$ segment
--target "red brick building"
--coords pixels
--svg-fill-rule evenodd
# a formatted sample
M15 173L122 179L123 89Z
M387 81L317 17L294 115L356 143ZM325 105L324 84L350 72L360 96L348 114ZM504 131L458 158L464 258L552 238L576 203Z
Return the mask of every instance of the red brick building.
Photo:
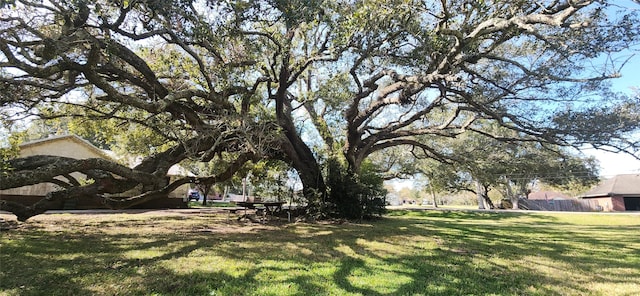
M605 180L596 187L580 197L584 199L597 201L603 211L640 211L640 174L625 174L623 175L618 175L610 179Z

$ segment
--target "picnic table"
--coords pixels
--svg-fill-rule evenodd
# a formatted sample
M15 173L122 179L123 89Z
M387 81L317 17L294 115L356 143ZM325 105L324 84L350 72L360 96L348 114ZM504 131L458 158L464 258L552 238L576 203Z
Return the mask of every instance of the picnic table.
M272 215L281 211L282 209L282 205L286 202L276 202L256 201L244 201L240 202L236 202L236 205L240 207L244 207L248 209L256 209L260 207L261 206L263 207L267 214Z

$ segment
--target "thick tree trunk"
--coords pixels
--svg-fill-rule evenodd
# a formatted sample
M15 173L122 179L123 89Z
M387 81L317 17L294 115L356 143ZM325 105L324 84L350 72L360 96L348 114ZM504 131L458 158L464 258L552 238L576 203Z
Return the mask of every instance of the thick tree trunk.
M489 188L486 186L477 181L476 182L476 191L479 207L479 209L486 209L485 204L490 208L488 209L495 209L495 206L491 200L488 195Z
M429 185L432 196L433 203L435 208L438 208L436 196L435 192L432 185L431 184Z
M211 189L211 185L207 184L204 187L203 185L202 195L203 193L202 199L203 197L202 204L204 206L208 205L207 204L207 198Z
M512 206L511 208L514 209L518 209L518 194L515 193L510 182L506 182L506 193Z
M495 209L495 206L491 200L485 192L485 195L483 197L485 201L489 207L489 209Z
M315 199L319 197L323 198L326 194L326 185L320 167L311 150L297 135L293 135L294 141L290 141L289 137L283 140L282 149L285 153L288 161L290 161L293 167L297 172L303 185L303 195L307 198Z
M292 110L291 101L287 94L287 83L291 74L288 68L288 55L284 55L283 60L283 64L278 77L280 84L278 89L274 96L276 103L276 116L278 121L278 125L282 128L284 135L280 146L293 167L298 173L303 184L303 194L310 202L319 197L325 198L326 192L326 187L320 167L312 151L302 139L299 135L291 114Z
M516 196L515 196L511 198L512 205L512 209L516 210L519 209L519 198Z
M520 186L519 194L516 196L515 196L513 202L512 200L513 208L515 210L519 209L519 198L521 197L527 199L530 192L530 188L529 190L526 185L522 185L524 186Z
M476 195L478 204L478 208L482 210L485 209L484 200L485 202L483 195L484 197L483 191L484 189L480 182L476 181Z

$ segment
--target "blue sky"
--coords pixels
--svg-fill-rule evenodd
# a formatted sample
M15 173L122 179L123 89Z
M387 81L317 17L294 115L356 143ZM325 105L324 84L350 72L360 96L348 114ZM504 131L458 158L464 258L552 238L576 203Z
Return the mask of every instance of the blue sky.
M640 173L640 160L636 159L629 155L621 153L613 153L591 149L585 149L581 151L587 155L596 157L600 161L601 170L600 175L607 178L616 175L621 174ZM633 57L633 61L626 65L622 72L622 78L617 79L613 82L613 86L616 90L630 94L632 93L632 87L640 88L640 54Z
M597 151L593 149L586 149L581 152L595 157L600 161L601 171L601 176L606 177L611 177L618 174L640 173L640 161L627 154L619 153L611 153L603 151ZM635 50L635 56L633 51L623 56L627 57L631 57L621 72L622 77L617 79L612 80L612 85L615 90L631 95L634 87L640 90L640 45ZM620 5L634 9L640 10L640 5L627 1L620 1Z

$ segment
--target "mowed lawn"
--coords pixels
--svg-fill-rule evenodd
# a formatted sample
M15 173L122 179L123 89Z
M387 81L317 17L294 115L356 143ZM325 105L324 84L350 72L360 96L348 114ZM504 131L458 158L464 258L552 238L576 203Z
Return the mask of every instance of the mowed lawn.
M276 223L260 224L228 220L226 214L181 214L162 212L127 214L57 214L38 216L14 229L2 232L0 242L0 295L640 295L640 215L483 213L448 211L395 211L379 221L356 223Z

